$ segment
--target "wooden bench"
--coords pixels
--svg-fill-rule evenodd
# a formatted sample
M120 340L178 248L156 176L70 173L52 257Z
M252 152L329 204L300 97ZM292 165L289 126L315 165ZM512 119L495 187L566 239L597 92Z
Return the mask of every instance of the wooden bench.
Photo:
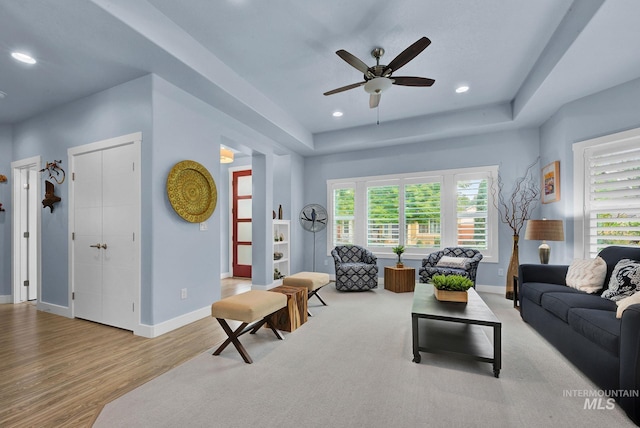
M288 276L283 279L283 286L305 287L308 291L308 300L315 295L323 305L327 306L327 305L318 293L319 290L330 282L329 274L316 272L301 272ZM308 316L312 316L310 312L307 310Z
M250 331L253 335L266 323L279 340L284 339L282 333L276 329L270 320L270 315L287 306L287 297L283 294L260 290L253 290L222 299L212 304L211 309L212 317L217 319L228 337L212 355L218 355L232 342L246 363L251 364L253 361L244 347L239 340L239 336ZM227 323L227 319L240 321L241 324L234 332Z

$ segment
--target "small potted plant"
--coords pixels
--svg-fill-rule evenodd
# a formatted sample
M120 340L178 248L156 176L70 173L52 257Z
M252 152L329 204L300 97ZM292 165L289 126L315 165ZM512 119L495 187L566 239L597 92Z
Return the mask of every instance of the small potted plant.
M398 256L396 267L400 268L404 267L404 265L401 260L401 256L404 252L405 251L405 247L402 245L400 245L393 248L392 247L392 251Z
M466 277L459 275L435 275L430 279L434 287L434 295L436 299L441 301L462 302L467 302L468 300L467 290L473 286L473 281Z

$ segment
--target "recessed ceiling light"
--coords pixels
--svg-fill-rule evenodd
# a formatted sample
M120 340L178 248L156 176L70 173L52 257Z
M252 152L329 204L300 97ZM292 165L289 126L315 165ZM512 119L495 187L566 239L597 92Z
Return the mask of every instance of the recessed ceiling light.
M464 86L460 86L454 91L457 93L463 93L468 91L469 90L469 86L463 85Z
M29 64L34 64L37 62L34 58L27 54L19 52L14 52L10 54L13 58L21 62L23 62Z
M339 111L335 111L332 113L333 117L339 117L343 116L343 112Z

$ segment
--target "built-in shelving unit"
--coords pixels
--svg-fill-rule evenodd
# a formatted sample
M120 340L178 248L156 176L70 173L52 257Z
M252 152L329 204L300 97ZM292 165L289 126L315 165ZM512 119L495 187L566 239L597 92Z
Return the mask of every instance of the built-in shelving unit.
M276 286L281 284L282 279L276 279L276 268L281 276L288 276L290 273L290 220L273 220L273 262L274 282ZM275 259L278 254L282 254L281 258Z

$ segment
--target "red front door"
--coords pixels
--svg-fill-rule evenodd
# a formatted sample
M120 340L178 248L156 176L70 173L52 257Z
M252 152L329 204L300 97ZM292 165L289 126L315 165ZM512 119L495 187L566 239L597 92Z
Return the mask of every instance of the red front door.
M251 278L252 224L252 181L251 170L233 171L232 188L233 195L232 212L232 218L233 276L238 277Z

